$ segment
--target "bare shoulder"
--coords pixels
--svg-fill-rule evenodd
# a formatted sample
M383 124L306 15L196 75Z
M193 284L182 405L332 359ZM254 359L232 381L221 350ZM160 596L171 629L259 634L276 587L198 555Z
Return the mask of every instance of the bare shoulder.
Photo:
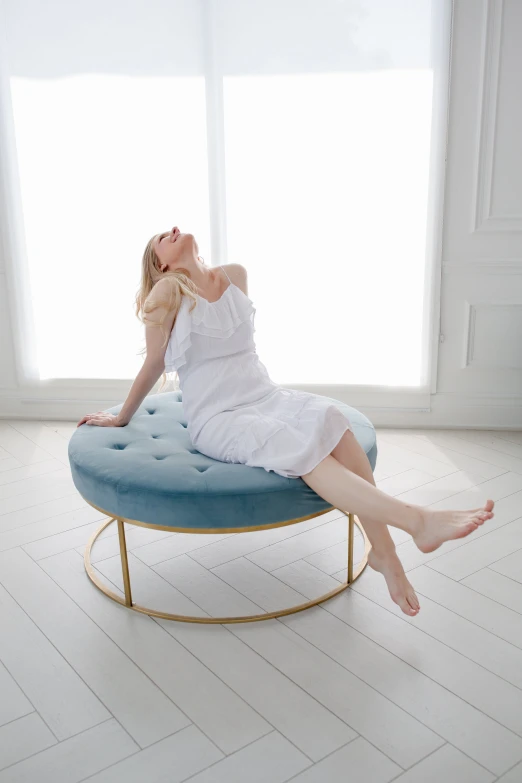
M156 364L162 369L164 368L164 358L168 341L179 310L179 298L176 281L167 276L157 281L149 293L143 307L142 319L145 325L146 355L148 360Z
M172 275L167 275L164 277L159 279L154 285L150 293L151 298L169 297L174 288L176 284L174 280Z
M176 293L177 284L172 278L166 277L156 282L147 297L144 306L144 320L146 324L157 324L162 322L167 326L170 331L177 313L176 306L176 302L177 298Z
M247 294L248 294L248 276L247 269L242 265L238 263L230 263L223 266L230 278L230 280Z

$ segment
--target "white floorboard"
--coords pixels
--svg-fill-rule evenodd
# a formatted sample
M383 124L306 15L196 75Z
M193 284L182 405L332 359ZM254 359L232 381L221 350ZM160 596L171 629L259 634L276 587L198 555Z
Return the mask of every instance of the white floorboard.
M89 783L176 783L184 781L225 757L205 735L196 726L192 725L136 754L132 755L89 778Z
M461 580L460 584L465 584L473 589L475 593L481 594L490 598L496 602L522 615L522 584L500 574L490 568L484 568Z
M308 766L309 760L276 731L272 733L232 755L218 762L211 767L191 778L191 783L243 783L247 780L251 783L283 783L300 771Z
M346 780L363 781L374 783L387 783L395 778L401 770L398 766L361 736L354 740L328 757L290 779L294 783L323 783L327 781L342 781Z
M100 770L136 752L139 748L116 720L111 719L103 723L75 736L54 745L0 771L0 783L27 783L27 781L42 783L79 783Z
M522 779L522 432L378 429L377 486L394 498L437 508L468 508L495 499L495 517L469 537L451 542L430 554L419 553L408 533L390 527L397 550L422 605L418 617L408 618L390 598L382 576L367 568L353 587L321 605L296 614L257 623L206 625L153 619L113 603L93 586L85 574L82 555L88 539L105 518L78 495L70 474L67 447L76 422L0 421L0 783L158 782L181 783L333 783L347 778L362 783L435 783L519 783ZM334 588L346 578L347 521L337 510L297 525L244 534L198 535L174 534L126 525L134 599L166 611L202 616L262 613L310 600ZM101 536L92 554L98 575L117 593L123 589L115 525ZM362 537L356 532L356 561L362 556Z
M2 697L0 700L0 726L15 720L34 711L34 708L21 689L3 665L0 662L0 693Z
M0 584L0 659L16 682L58 739L62 740L93 726L110 717L110 713L67 661L62 651L52 644L43 631L28 615L4 587ZM2 564L0 564L0 575L4 585L8 581ZM22 550L13 550L13 555L23 555ZM29 582L26 587L31 591L32 587ZM68 630L64 621L63 632ZM70 636L75 639L75 632Z
M56 744L57 740L39 715L34 712L0 727L0 737L1 769L10 766L46 748Z
M400 656L400 646L396 642L393 654L384 646L388 638L395 639L401 631L386 615L385 611L352 593L349 607L339 597L331 599L329 612L315 607L307 617L305 613L288 617L284 621L286 625L397 706L432 730L441 740L433 745L440 746L445 739L492 771L505 771L520 752L520 739L486 716ZM411 658L412 662L422 654L413 646ZM371 627L378 624L379 628L371 639ZM501 744L491 748L490 740Z
M209 626L159 621L163 628L188 650L194 658L200 661L269 723L312 759L320 759L356 736L356 732L345 723L266 661L264 657L251 650L232 634L235 625L221 626ZM136 583L141 595L148 601L163 595L166 599L174 588L157 574L154 584L141 565L136 574ZM110 564L105 561L103 573L121 587L121 570L119 562L115 558ZM174 604L177 597L174 593L171 597Z
M494 776L489 773L459 751L450 745L446 744L414 767L395 778L394 783L440 783L440 781L446 781L458 783L489 783L495 780Z

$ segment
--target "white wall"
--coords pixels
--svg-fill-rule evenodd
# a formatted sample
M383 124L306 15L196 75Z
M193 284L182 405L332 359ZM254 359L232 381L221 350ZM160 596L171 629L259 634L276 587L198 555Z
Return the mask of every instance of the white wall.
M458 425L522 427L522 85L522 2L518 0L457 0L455 6L452 50L450 112L445 195L441 297L441 339L438 362L437 393L433 401L434 421L451 421Z
M453 26L452 56L442 252L438 254L434 293L437 308L440 282L440 343L436 323L433 362L437 369L430 395L420 394L418 411L407 410L416 396L403 390L366 394L360 389L342 398L366 413L377 426L429 427L433 426L522 428L522 168L520 141L522 137L522 107L520 84L522 69L522 50L517 44L522 34L522 2L518 0L455 0ZM12 250L6 228L16 222L11 212L13 206L0 199L0 418L79 419L84 413L109 407L125 399L130 382L112 382L109 388L104 381L74 382L49 381L41 393L21 386L17 358L23 337L13 303L20 295L11 267ZM6 182L8 161L0 159L0 181Z

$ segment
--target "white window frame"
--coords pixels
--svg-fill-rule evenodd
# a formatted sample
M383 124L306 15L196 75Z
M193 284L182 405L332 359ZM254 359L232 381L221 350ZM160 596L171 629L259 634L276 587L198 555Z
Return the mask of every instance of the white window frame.
M20 403L27 407L28 417L63 419L73 419L87 410L104 409L125 399L133 379L58 379L42 380L35 376L35 328L31 306L26 293L29 287L13 116L5 52L6 31L3 0L0 0L0 274L4 276L8 317L11 326L16 378ZM423 384L417 388L376 385L324 384L295 385L301 389L341 399L364 412L378 425L415 423L414 413L428 414L431 409L431 396L437 392L437 377L440 331L443 208L447 140L453 0L437 0L441 7L437 25L433 25L433 49L439 65L435 72L428 210L423 332ZM217 51L214 40L215 0L202 0L206 79L207 142L208 152L211 248L212 263L227 263L227 249L223 79L218 72Z

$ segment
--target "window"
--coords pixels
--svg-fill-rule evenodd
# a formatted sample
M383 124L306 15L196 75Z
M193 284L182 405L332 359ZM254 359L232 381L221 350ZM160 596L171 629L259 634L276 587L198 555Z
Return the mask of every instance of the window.
M131 5L113 0L104 5L8 0L5 5L8 48L5 59L10 84L38 374L40 378L130 378L141 367L142 328L132 312L143 250L150 236L175 225L194 234L207 265L239 261L247 267L255 306L257 351L275 381L287 385L426 386L426 313L430 303L430 214L437 208L433 192L433 155L442 143L441 101L447 42L440 39L448 3L436 0L167 0Z

